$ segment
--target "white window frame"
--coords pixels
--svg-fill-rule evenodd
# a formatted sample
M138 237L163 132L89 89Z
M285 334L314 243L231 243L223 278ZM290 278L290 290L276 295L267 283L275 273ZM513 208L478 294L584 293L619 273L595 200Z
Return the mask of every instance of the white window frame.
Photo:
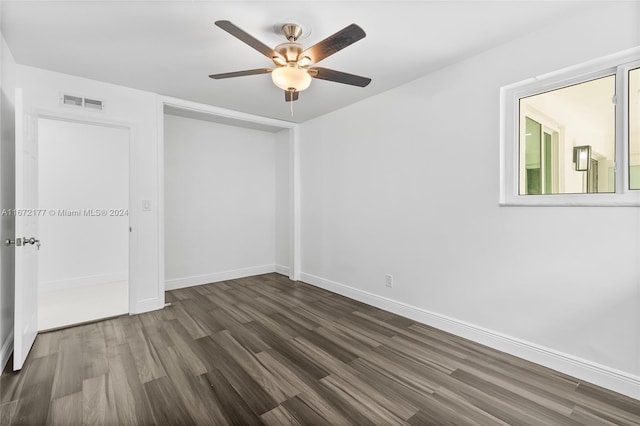
M499 204L505 206L640 206L640 190L629 190L629 159L628 86L627 75L629 70L640 66L640 48L634 48L616 54L525 80L517 83L502 87L500 91L500 125L501 129L500 142L500 193ZM615 193L563 194L519 195L519 99L526 97L599 78L612 74L616 74L615 161Z
M624 169L622 174L627 188L629 187L630 171L630 157L629 153L630 147L630 136L629 132L630 128L629 116L630 118L629 103L629 88L626 84L622 93L622 104L623 118L622 122L624 142L627 150L627 155L626 159L627 165ZM620 67L622 75L628 78L629 71L640 67L640 57L637 61L626 63ZM640 188L635 190L628 190L632 192L640 192Z

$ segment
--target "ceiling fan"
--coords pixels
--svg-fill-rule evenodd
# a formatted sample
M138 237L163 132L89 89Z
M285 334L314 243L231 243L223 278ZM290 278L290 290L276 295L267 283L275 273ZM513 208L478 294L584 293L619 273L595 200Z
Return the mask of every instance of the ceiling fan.
M352 24L307 49L297 41L302 34L302 27L294 23L282 24L281 31L288 41L281 44L272 49L228 20L215 21L217 26L242 41L273 61L275 68L263 68L209 75L210 78L218 79L270 73L274 84L285 91L285 102L297 101L299 97L299 92L309 87L312 77L316 78L361 87L366 87L372 79L326 68L313 66L322 60L356 42L366 36L365 32L356 24Z

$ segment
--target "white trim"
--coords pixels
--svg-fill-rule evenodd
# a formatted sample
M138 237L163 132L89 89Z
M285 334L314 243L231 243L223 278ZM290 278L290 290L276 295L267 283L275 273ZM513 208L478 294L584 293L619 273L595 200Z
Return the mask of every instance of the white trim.
M157 231L158 241L157 264L158 268L157 272L158 276L157 291L160 307L162 309L165 305L165 242L165 155L164 132L164 104L160 96L158 96L159 101L156 105L157 133L157 141L156 145L157 151L157 181L156 196L158 200L157 209Z
M291 269L287 266L280 265L276 264L275 267L275 272L282 275L289 276L290 270Z
M290 265L289 278L294 281L300 280L301 264L301 198L300 155L300 143L299 128L295 127L289 134L289 164L290 168L289 172L290 192L289 190L290 210L290 241L289 245L290 256L289 263Z
M137 158L135 154L138 139L138 126L131 125L129 128L129 162L128 166L129 172L129 224L128 248L129 252L128 261L128 305L130 314L134 312L135 306L138 303L136 299L141 281L137 275L138 264L137 259L139 255L139 248L137 227L140 211L135 207L138 199L137 183L134 169L137 165L134 159Z
M170 279L165 281L165 286L166 290L171 290L188 287L212 283L229 280L276 272L276 265L271 264L269 265L265 265L247 268L223 271L219 272L201 275L178 278Z
M110 283L111 282L119 282L128 280L128 271L122 271L124 272L87 276L77 277L58 280L43 281L38 283L39 291L44 292L56 291L66 289L75 288L93 285Z
M9 333L2 345L0 349L0 372L4 371L4 369L13 350L13 342L14 332L13 327Z
M640 376L617 370L600 364L558 351L460 320L419 308L415 306L397 301L333 281L310 274L302 273L301 280L313 285L414 320L468 339L473 341L547 367L631 397L640 400Z
M499 204L505 206L640 206L640 191L629 191L624 169L628 166L628 148L624 134L622 113L616 114L616 175L615 182L617 193L533 195L519 195L518 186L519 177L518 126L518 99L523 97L590 80L607 75L616 75L616 92L618 100L617 105L620 106L624 99L624 82L621 71L624 64L640 59L640 47L625 50L625 51L542 75L509 85L501 87L500 92L500 185Z
M260 116L199 103L171 97L165 96L159 96L162 112L165 105L187 110L209 114L215 116L264 125L271 126L283 129L292 129L297 127L296 123Z
M130 315L143 313L156 310L163 309L164 307L164 294L162 298L158 297L137 301L130 311Z
M81 124L109 127L122 128L130 131L136 126L133 122L123 119L104 116L98 116L82 111L63 111L47 108L39 108L41 107L35 109L39 119L40 118L69 122L73 122Z
M631 161L637 154L632 155L631 152L630 128L629 89L629 72L634 69L640 67L640 60L634 62L628 63L619 70L620 73L619 79L624 81L626 85L622 87L621 93L618 97L617 103L617 107L621 107L622 113L622 125L623 139L626 143L625 156L622 171L622 179L625 185L625 189L630 183L630 171ZM629 191L635 191L630 189L629 189Z

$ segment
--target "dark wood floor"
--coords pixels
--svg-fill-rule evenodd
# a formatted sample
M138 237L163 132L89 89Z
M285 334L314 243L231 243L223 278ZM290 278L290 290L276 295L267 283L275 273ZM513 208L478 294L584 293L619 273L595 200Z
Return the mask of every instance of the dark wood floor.
M5 372L0 379L0 424L122 424L176 424L365 425L529 424L548 425L640 425L640 402L553 371L309 285L292 282L280 275L269 274L168 292L167 298L173 305L161 311L103 321L39 335L22 373Z

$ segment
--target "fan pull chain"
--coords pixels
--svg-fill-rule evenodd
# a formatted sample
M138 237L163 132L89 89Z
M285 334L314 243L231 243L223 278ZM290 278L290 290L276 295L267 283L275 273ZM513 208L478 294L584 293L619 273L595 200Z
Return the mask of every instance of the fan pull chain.
M291 90L290 93L291 99L289 103L290 103L290 107L291 117L293 117L294 116L293 103L294 90Z

